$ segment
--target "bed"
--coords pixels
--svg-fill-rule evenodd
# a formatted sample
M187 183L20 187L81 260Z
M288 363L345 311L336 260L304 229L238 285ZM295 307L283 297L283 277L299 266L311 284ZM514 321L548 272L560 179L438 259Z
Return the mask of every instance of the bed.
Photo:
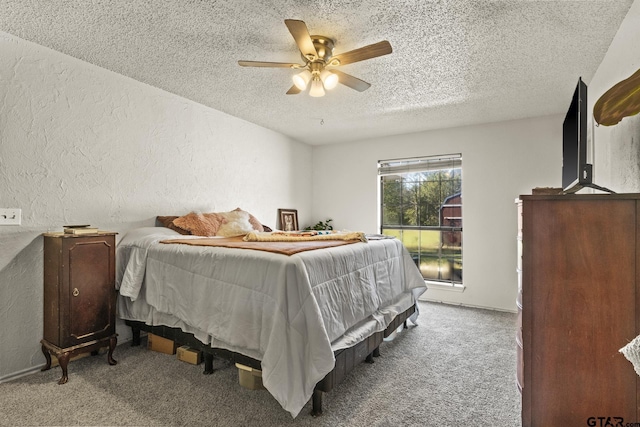
M389 335L409 317L414 322L418 315L416 300L427 288L410 254L397 239L376 239L314 250L308 250L291 255L233 247L204 246L163 242L177 239L198 240L198 236L185 236L165 227L146 227L129 231L118 244L116 286L119 290L118 315L133 327L135 341L141 329L172 338L181 343L198 345L208 356L205 371L210 370L212 354L234 360L262 370L263 385L294 418L313 396L313 413L322 413L322 392L329 391L359 361L372 356L385 335Z

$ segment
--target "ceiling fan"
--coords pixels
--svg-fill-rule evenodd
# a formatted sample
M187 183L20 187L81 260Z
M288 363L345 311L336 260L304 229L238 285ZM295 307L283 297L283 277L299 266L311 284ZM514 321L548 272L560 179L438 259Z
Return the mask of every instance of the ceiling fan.
M242 60L238 61L239 65L247 67L277 67L304 70L293 76L294 85L288 90L286 94L297 94L303 91L310 85L309 95L315 97L325 96L325 89L332 89L339 83L361 92L369 88L371 84L334 68L340 66L381 56L392 53L392 48L388 40L369 45L344 53L333 55L334 41L328 37L317 35L310 35L306 24L300 20L286 19L285 23L297 44L305 64L273 62L247 61Z

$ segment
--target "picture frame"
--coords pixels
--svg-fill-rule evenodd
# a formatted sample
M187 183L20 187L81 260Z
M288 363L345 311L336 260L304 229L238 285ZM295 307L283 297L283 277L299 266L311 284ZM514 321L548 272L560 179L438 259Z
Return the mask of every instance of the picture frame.
M298 214L296 209L278 209L278 229L284 231L299 231L298 220Z

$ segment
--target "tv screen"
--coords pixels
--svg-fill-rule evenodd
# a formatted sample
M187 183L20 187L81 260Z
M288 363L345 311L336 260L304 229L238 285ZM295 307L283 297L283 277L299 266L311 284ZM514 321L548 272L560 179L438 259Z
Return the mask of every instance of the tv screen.
M591 185L592 173L591 164L587 164L587 87L580 77L577 85L568 111L563 124L563 153L562 186L565 192L569 192L576 191L585 186Z

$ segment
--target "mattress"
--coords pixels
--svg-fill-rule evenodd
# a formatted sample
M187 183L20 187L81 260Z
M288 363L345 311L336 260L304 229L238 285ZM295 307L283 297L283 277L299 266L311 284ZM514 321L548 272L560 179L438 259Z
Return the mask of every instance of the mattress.
M261 361L264 386L294 418L310 398L315 385L334 367L334 351L354 345L375 332L384 330L395 316L413 305L426 288L424 281L408 252L397 239L384 239L300 253L291 256L255 250L159 243L170 238L199 238L195 236L181 236L168 228L148 227L129 231L118 244L116 286L119 290L118 307L119 317L128 320L143 321L147 324L176 327L193 334L205 344L234 351Z

